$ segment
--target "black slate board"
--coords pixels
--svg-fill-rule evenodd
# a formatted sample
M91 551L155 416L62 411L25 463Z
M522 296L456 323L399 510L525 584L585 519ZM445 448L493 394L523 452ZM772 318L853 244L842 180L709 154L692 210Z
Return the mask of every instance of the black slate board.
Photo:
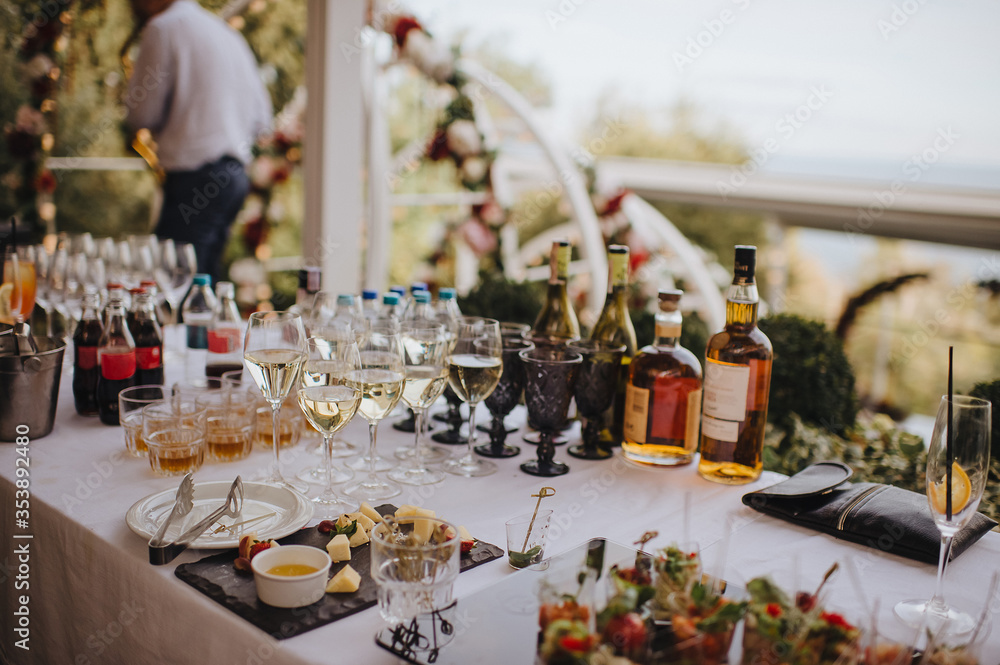
M237 555L236 549L231 549L195 562L179 565L175 572L177 577L277 639L289 638L335 621L375 605L377 601L376 586L370 574L370 546L366 544L352 549L351 562L334 563L330 570L331 577L349 563L361 576L361 583L358 591L353 594L326 594L323 599L309 606L297 608L277 608L264 604L257 597L253 575L236 571L233 562ZM460 571L465 571L503 556L503 550L489 543L478 541L472 551L461 556ZM283 545L294 544L307 545L324 549L330 538L328 534L321 534L314 525L278 540ZM375 508L379 513L385 515L394 513L397 507L386 504Z

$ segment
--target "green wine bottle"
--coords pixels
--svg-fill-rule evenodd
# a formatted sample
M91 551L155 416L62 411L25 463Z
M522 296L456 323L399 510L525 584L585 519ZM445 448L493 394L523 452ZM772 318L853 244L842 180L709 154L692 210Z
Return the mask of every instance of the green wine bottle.
M562 345L580 338L580 329L577 317L567 292L568 269L572 247L568 241L553 241L550 259L550 276L546 300L532 328L530 335L536 345Z
M629 314L628 303L629 279L629 247L622 245L611 245L608 249L609 279L607 296L601 313L591 335L591 339L604 341L616 345L625 345L625 350L614 402L605 414L604 419L606 427L602 429L601 441L606 445L619 446L623 439L623 432L625 397L629 366L637 350L636 334Z

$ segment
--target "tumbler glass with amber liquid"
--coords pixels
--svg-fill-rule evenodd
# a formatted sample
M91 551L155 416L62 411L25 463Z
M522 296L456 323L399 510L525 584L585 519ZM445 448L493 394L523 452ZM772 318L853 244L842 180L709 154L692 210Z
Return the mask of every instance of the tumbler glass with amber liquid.
M712 336L707 344L702 415L700 475L711 481L726 484L744 484L756 480L762 472L762 458L773 353L770 341L756 326L759 300L755 279L756 247L738 245L735 249L734 279L727 295L725 328Z
M690 351L679 344L682 326L682 316L678 306L684 292L677 290L661 290L658 296L660 311L656 314L654 342L640 350L629 366L625 400L623 455L631 461L654 466L676 466L690 463L697 451L701 409L702 370L698 358Z

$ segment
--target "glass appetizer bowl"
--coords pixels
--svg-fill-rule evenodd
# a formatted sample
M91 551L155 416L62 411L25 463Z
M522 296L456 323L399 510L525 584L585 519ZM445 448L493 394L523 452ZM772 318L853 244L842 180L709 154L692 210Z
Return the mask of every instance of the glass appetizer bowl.
M287 545L279 547L273 547L257 554L251 561L251 566L254 576L258 598L264 603L275 607L290 608L306 606L318 601L324 597L331 560L326 551L314 547L299 545Z

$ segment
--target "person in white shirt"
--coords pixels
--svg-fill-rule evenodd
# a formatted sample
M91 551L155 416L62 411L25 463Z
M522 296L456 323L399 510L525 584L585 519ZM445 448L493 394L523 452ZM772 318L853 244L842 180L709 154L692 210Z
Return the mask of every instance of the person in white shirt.
M127 123L135 130L147 128L158 142L158 159L166 174L163 189L163 206L154 232L160 237L194 244L199 272L210 274L217 281L221 276L221 257L232 225L250 188L246 170L256 138L271 128L272 112L271 99L258 73L256 59L241 34L193 0L130 0L141 38L126 97Z

